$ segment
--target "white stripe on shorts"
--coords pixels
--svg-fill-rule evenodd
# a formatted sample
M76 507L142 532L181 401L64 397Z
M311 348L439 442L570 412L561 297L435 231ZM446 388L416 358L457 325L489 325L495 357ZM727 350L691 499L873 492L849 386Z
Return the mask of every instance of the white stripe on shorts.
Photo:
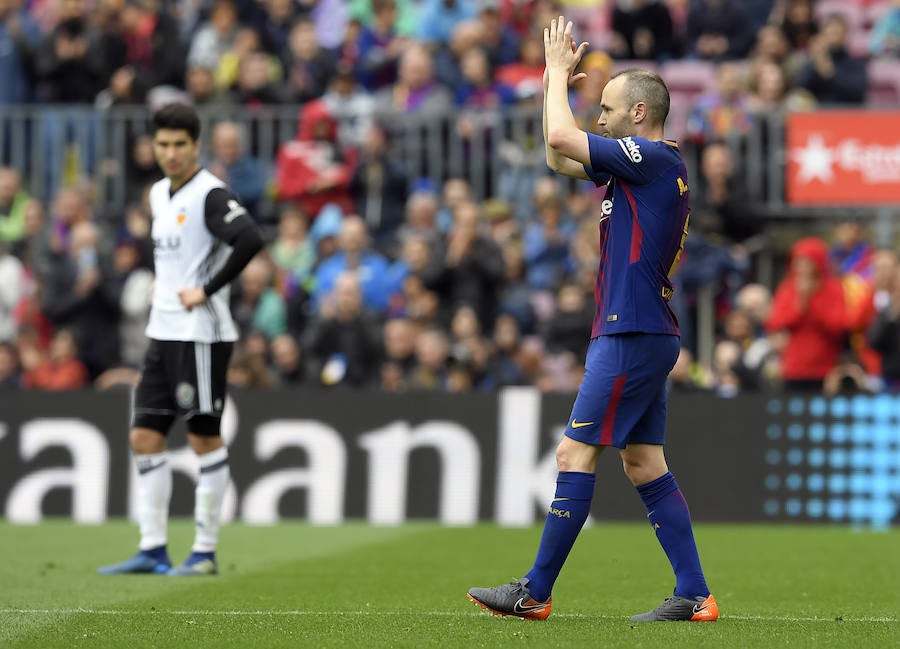
M211 343L195 342L194 345L197 377L198 405L200 412L207 413L213 412L213 406L211 390Z

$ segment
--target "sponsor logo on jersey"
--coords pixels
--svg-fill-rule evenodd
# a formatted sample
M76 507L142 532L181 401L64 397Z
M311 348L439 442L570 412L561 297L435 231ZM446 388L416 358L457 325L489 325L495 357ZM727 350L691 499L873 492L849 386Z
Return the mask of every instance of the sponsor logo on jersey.
M628 155L633 162L638 163L642 162L642 155L640 151L640 147L637 143L633 141L632 137L628 136L619 140L620 145L625 153Z
M605 218L607 218L611 215L613 206L613 201L609 199L604 199L601 204L601 221Z
M171 252L178 251L181 246L181 236L166 236L164 237L154 237L153 240L154 250L157 252Z
M239 217L247 213L247 210L235 200L229 200L227 204L229 211L224 215L223 219L226 224L230 223Z

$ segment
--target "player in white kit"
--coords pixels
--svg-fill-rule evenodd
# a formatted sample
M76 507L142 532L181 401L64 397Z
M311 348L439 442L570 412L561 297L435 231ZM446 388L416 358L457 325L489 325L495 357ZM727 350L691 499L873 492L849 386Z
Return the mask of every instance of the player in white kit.
M121 563L100 568L100 574L168 574L174 576L217 574L216 549L222 500L229 481L228 452L220 437L220 419L226 396L226 374L233 343L239 336L229 309L229 284L263 246L261 234L245 208L224 183L198 164L200 121L192 106L171 103L153 114L153 153L166 178L155 183L150 191L156 281L147 332L150 341L135 394L130 443L139 474L139 553ZM167 550L167 526L173 474L167 458L166 437L177 415L186 420L189 444L200 459L200 474L195 493L196 534L191 554L183 564L173 568Z

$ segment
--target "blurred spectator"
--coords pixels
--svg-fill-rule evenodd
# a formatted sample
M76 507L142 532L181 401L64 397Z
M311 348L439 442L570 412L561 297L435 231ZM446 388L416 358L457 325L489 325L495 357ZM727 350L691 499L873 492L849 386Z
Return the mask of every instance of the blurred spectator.
M8 342L14 340L17 333L18 326L14 316L16 308L23 296L26 285L26 271L19 259L9 253L5 244L0 241L0 342Z
M13 344L0 341L0 392L21 389L22 375L16 348Z
M486 329L492 329L505 271L502 253L495 243L481 233L480 210L476 203L463 203L455 209L453 227L449 233L444 269L440 278L438 291L442 298L442 306L454 310L463 303L473 307L478 314L479 320Z
M869 37L869 53L874 56L881 56L897 58L900 54L900 0L892 0L892 6L881 15L872 27Z
M718 342L714 351L713 370L713 379L720 394L732 396L738 392L759 390L778 377L777 359L767 338L758 331L755 321L748 311L738 307L728 313L725 317L723 325L723 338Z
M415 354L417 334L415 325L408 318L393 318L386 321L383 330L383 342L385 357L381 368L380 387L389 391L399 391L407 388L410 376L416 363Z
M232 96L235 102L242 105L251 112L255 112L264 106L283 103L288 99L283 88L279 83L278 75L273 70L272 60L269 55L262 52L253 52L246 55L239 63L237 80L232 91Z
M599 117L602 92L609 80L613 70L613 62L611 57L604 52L596 51L588 54L583 58L577 71L588 75L576 85L572 104L573 111L580 128L586 131L599 134L599 127L597 123Z
M404 313L406 308L404 293L404 286L408 277L413 274L425 287L430 289L436 286L442 271L441 257L432 248L424 238L416 235L410 235L403 238L397 259L389 266L383 282L384 289L388 294L388 315L393 316Z
M3 81L0 85L0 105L25 103L31 99L33 90L30 76L32 59L41 41L41 33L38 26L27 11L21 7L17 0L1 0L0 5L0 77Z
M557 292L557 304L555 312L547 324L545 339L548 349L552 353L570 353L578 363L584 364L590 337L590 332L595 312L594 304L577 283L563 283Z
M837 13L827 17L822 26L821 32L812 39L808 47L809 60L798 73L796 81L797 85L810 91L819 103L826 105L860 104L864 102L867 84L867 70L865 60L852 56L848 50L849 29L845 18Z
M282 387L295 387L305 382L305 369L303 364L302 353L297 340L292 335L285 333L274 337L270 344L273 367L279 383Z
M397 33L394 26L397 18L397 6L395 0L372 0L373 18L369 25L363 25L357 44L358 51L357 70L357 79L370 92L392 84L396 79L398 61L402 53L408 45L407 39Z
M705 59L718 61L745 57L755 35L742 4L735 0L692 0L687 19L686 49L689 54Z
M98 228L89 220L74 223L70 231L70 244L67 250L52 252L45 260L47 266L42 269L43 292L41 308L55 327L66 327L74 337L75 346L91 377L95 377L118 362L121 283L115 274L110 256L104 251Z
M821 239L810 237L799 240L792 246L788 275L780 283L775 293L766 327L773 336L776 348L780 351L784 384L788 390L822 391L824 379L838 364L846 335L847 318L843 293L839 280L834 276L829 265L827 244Z
M504 288L500 296L499 311L516 317L520 330L527 334L534 333L536 317L532 303L533 293L525 279L526 271L521 241L517 239L512 239L503 244L502 248L505 270Z
M17 169L10 167L0 167L0 242L14 242L19 241L25 237L25 206L30 198L27 192L22 186L21 176Z
M743 282L747 267L747 260L739 248L734 249L718 242L717 237L707 235L697 229L691 232L684 242L683 256L672 279L676 289L669 305L676 314L681 327L682 345L695 353L697 342L695 335L695 325L703 289L710 289L716 312L725 307L731 302L731 293ZM703 214L698 214L696 220L704 219Z
M750 126L750 113L748 107L748 97L743 85L741 68L733 62L723 62L718 67L716 77L717 82L715 90L700 97L697 101L688 122L688 132L691 137L701 142L715 139L747 134Z
M388 114L396 112L401 114L442 115L452 107L452 98L448 90L434 81L434 66L431 53L425 48L413 43L405 51L401 57L398 74L398 79L394 86L383 88L375 94L375 115Z
M81 0L65 0L59 4L58 23L44 39L35 57L34 68L36 76L40 82L40 99L52 103L92 103L97 94L105 84L105 64L97 33L88 20L86 4Z
M889 289L882 289L876 294L878 302L877 307L878 311L874 322L869 332L868 340L872 348L882 355L882 372L881 376L885 388L893 392L900 390L900 267L896 264L896 254Z
M287 56L283 62L288 92L292 101L300 103L321 97L325 92L329 81L332 77L335 67L335 60L320 44L317 39L314 23L308 19L300 19L292 27L289 38Z
M818 24L816 20L813 0L779 0L770 17L770 22L779 25L787 37L792 50L799 51L805 51L810 45L813 38L818 32Z
M324 298L321 312L310 324L303 336L302 347L306 351L311 373L318 384L326 386L342 385L358 388L372 386L377 380L382 356L381 333L376 318L364 310L359 280L354 272L344 272L335 280L333 292Z
M695 363L693 354L689 349L682 347L674 365L668 376L667 387L672 392L692 393L696 392L705 391L705 383L706 379L702 376L702 371Z
M317 263L320 263L334 254L338 251L338 240L344 215L343 210L335 204L326 204L316 217L310 230L310 237L314 245Z
M325 50L335 50L341 43L349 27L349 13L346 0L297 0L301 13L308 13L314 23L316 40Z
M876 290L872 283L874 270L875 248L870 244L863 223L850 219L838 223L833 232L830 259L834 271L841 282L847 315L848 339L848 351L852 353L853 359L861 365L868 376L875 378L881 375L881 358L867 343L867 334L875 318L874 294Z
M336 203L345 213L353 210L353 201L349 191L349 185L358 162L358 153L353 149L341 146L337 138L337 121L322 101L311 101L304 106L298 119L298 129L296 139L286 143L279 149L275 171L277 192L281 199L295 201L306 214L315 215L328 203Z
M441 232L448 232L452 225L454 212L459 205L473 200L472 188L468 181L464 178L458 177L451 177L445 181L441 191L441 195L440 204L437 208L436 218L431 227L437 226Z
M613 32L608 52L617 59L638 59L660 61L667 60L675 54L674 33L671 15L665 3L658 0L616 0L612 13L611 27Z
M410 390L446 390L448 386L450 363L450 345L446 333L440 329L432 328L421 332L416 338L415 345L415 364L410 371L408 383Z
M527 384L525 365L527 361L528 352L523 349L521 332L515 318L507 314L502 314L497 317L493 330L493 338L495 353L491 367L498 386L519 385Z
M832 245L830 249L830 260L836 273L841 276L853 274L867 281L871 279L875 249L869 241L864 225L858 219L844 219L835 226L832 237Z
M803 61L802 53L793 50L787 37L780 26L774 24L770 24L765 26L757 32L755 45L752 53L751 68L751 75L755 74L754 68L762 63L774 63L782 69L786 89L791 88L797 72Z
M219 59L215 71L215 82L218 87L224 89L233 88L238 81L241 69L241 62L253 55L262 55L267 63L268 71L267 77L274 82L280 82L282 78L282 69L280 59L270 53L263 50L261 41L258 33L255 29L248 27L239 27L232 43ZM203 62L197 62L194 67L207 67Z
M544 65L543 43L541 37L536 33L522 38L520 43L519 56L514 60L497 67L495 76L498 82L512 89L517 97L534 96L541 96Z
M566 220L561 196L554 195L549 197L539 199L536 218L525 226L523 237L523 249L526 268L526 278L529 286L534 290L545 290L554 291L559 285L563 275L573 269L569 257L569 242L574 233L575 225Z
M407 179L404 168L390 155L388 148L387 133L380 125L373 125L369 128L361 153L359 165L354 172L350 185L350 193L356 197L356 211L365 222L378 250L388 252L399 228L404 223L404 213L407 194Z
M244 336L253 331L260 332L269 340L287 331L287 315L283 299L273 287L273 268L271 262L264 256L257 256L250 261L239 276L239 289L236 300L233 300L232 309L238 327Z
M734 157L731 148L723 142L714 141L703 148L700 160L700 168L701 176L696 184L696 191L692 192L692 207L696 215L694 225L709 233L724 235L730 242L739 243L760 232L763 224L755 218L748 208L749 199L744 183L743 175L735 169Z
M752 69L749 85L750 93L747 104L750 114L763 119L789 111L813 109L816 100L810 93L804 90L790 87L785 75L785 68L772 61L759 61Z
M239 28L237 8L232 0L216 0L211 6L208 21L199 27L193 36L187 58L187 65L217 68L223 56L234 44Z
M370 134L370 130L374 125L373 119L374 101L372 95L357 83L349 66L343 62L338 64L337 68L322 99L323 103L339 122L338 140L342 146L360 149L364 147Z
M312 270L316 260L316 253L313 241L308 231L308 220L302 211L294 205L287 204L281 208L276 238L269 247L269 255L279 276L275 281L282 295L288 300L298 289L308 291L312 277Z
M335 289L338 278L350 273L356 277L364 308L377 313L383 313L388 305L389 292L385 284L388 263L385 257L371 249L369 237L365 223L359 216L349 215L344 218L341 227L338 252L322 262L315 272L315 288L312 296L314 309L318 312L327 309L326 301Z
M457 89L457 104L464 109L474 109L479 110L491 108L498 108L511 105L515 100L515 94L511 88L498 81L492 67L485 50L479 47L466 50L461 56L461 83ZM469 135L476 124L472 124L462 131L464 136ZM469 116L470 122L475 120L474 116Z
M126 182L126 202L132 204L141 201L144 194L153 183L162 178L162 172L157 164L153 149L152 137L148 135L141 135L136 137L131 147L130 154L125 164ZM121 173L118 162L112 159L111 174Z
M78 358L79 354L75 336L69 330L61 329L54 335L50 348L48 356L35 367L24 374L23 381L23 388L58 391L63 390L72 390L84 387L88 384L88 372L85 366Z
M519 240L522 234L519 222L516 219L511 205L503 199L493 198L482 202L482 212L484 219L488 225L490 238L497 244L502 247L512 240Z
M186 89L193 104L197 106L207 105L212 106L219 106L233 103L233 98L227 90L217 87L215 80L215 74L214 69L202 66L190 66L186 74Z
M519 41L518 36L512 28L501 18L498 0L481 0L479 12L475 21L479 29L479 46L485 50L492 68L502 65L514 63L518 59Z
M283 59L284 55L287 50L290 30L299 13L300 8L294 0L265 0L261 4L265 12L258 22L258 30L263 48L280 59Z
M133 68L136 76L149 88L160 85L183 87L187 54L187 48L181 38L179 26L165 10L149 0L124 0L119 17L121 35L125 42L127 54L125 62Z
M429 45L437 46L446 45L449 41L454 29L460 22L474 18L478 10L478 4L473 0L422 0L419 11L418 34L419 39Z
M261 162L247 152L247 134L243 126L235 122L222 121L217 123L212 130L211 143L212 156L206 166L209 171L228 184L257 221L265 221L264 215L259 212L265 188L265 179Z
M235 388L250 389L274 389L277 385L276 377L267 369L265 358L257 354L249 353L238 345L231 358L227 372L227 379L228 385Z
M123 279L123 283L120 300L121 320L119 327L120 345L119 360L124 366L136 368L140 366L149 343L145 332L148 321L152 298L154 275L150 269L137 267L137 245L131 242L125 242L118 247L115 255L117 270Z
M416 0L396 0L396 18L394 26L398 34L408 37L415 36L420 2ZM374 18L374 2L370 0L349 0L347 4L349 5L351 19L357 20L363 25L370 25Z
M430 191L423 190L413 192L406 201L404 224L397 230L396 237L397 242L394 246L395 250L399 249L405 240L411 237L417 237L425 241L435 254L443 247L443 236L439 224L439 204L437 196ZM448 184L455 181L451 180L446 183L444 189L446 194Z

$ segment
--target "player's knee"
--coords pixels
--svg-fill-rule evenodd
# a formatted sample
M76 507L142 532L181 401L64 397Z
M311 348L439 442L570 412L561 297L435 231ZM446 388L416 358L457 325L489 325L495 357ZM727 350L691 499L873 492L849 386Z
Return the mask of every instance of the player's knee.
M140 427L136 427L131 430L129 437L130 446L135 454L150 454L159 453L165 450L165 436L158 431L147 428Z
M595 469L599 453L598 447L564 437L556 449L556 455L557 467L559 471L571 471L592 473Z
M623 456L622 459L624 472L634 486L638 486L652 481L661 476L668 470L664 463L661 464L656 461L648 461L643 458L634 458Z

